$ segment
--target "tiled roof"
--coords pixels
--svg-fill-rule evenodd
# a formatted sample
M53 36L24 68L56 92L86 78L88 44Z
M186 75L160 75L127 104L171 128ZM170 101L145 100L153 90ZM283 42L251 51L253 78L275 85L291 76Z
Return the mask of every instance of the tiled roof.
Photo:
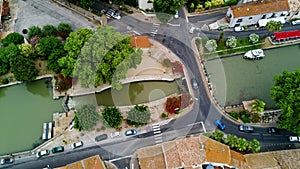
M106 169L105 165L103 163L98 155L94 156L93 156L89 158L84 159L80 161L75 162L62 167L56 168L57 169Z
M143 169L149 169L158 168L162 169L166 168L162 148L160 145L154 145L156 146L151 146L140 149L137 150L137 155L139 162L140 168Z
M290 7L289 6L288 0L262 0L264 1L259 1L246 3L234 6L231 7L231 8L233 15L234 18L249 16L251 16L268 13L283 11L289 11Z
M139 48L150 48L151 45L150 44L149 40L147 36L132 36L131 39L130 43L132 47Z
M5 16L8 15L9 7L9 2L3 2L2 12L1 16Z

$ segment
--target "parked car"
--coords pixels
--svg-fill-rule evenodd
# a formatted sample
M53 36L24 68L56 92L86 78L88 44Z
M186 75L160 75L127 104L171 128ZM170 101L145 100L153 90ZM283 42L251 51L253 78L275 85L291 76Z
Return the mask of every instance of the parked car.
M119 13L114 13L112 16L112 18L117 19L117 20L121 19L121 17Z
M242 26L237 26L239 27L234 27L234 31L237 32L244 31L246 29Z
M254 132L254 128L252 126L242 125L240 127L239 125L239 130L243 132Z
M278 129L274 127L270 127L269 129L268 127L268 133L271 134L278 134L279 132L279 130Z
M217 28L218 31L222 31L226 28L223 26L221 26Z
M195 29L197 29L195 27L191 27L191 29L189 31L190 34L193 34Z
M54 153L63 152L64 151L64 147L63 146L60 146L52 148L51 152Z
M289 141L294 142L300 142L300 137L296 136L290 136L289 139Z
M1 165L13 163L14 161L14 159L10 157L6 158L1 159L1 163L0 161Z
M194 89L198 89L198 84L196 80L197 79L191 79L192 86Z
M107 134L103 134L98 136L95 138L95 141L99 142L100 141L104 140L108 138Z
M137 133L136 129L133 129L125 131L125 135L128 136L135 135Z
M219 120L216 120L215 123L219 129L223 131L224 130L226 126Z
M294 20L296 21L292 21L292 25L296 25L300 24L300 20Z
M45 150L37 152L36 157L38 158L49 155L50 153L50 151L48 150Z
M113 137L117 137L121 136L120 132L115 132L111 133L111 135L112 139Z
M72 149L75 149L83 146L83 142L81 141L79 142L73 143L71 146Z
M174 18L177 18L175 19L179 18L179 14L177 10L174 16Z

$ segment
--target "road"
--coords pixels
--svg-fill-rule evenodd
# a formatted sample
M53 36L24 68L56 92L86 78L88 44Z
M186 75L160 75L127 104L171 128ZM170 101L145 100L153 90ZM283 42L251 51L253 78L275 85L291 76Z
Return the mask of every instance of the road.
M206 84L202 83L204 78L201 74L194 54L191 48L191 39L196 36L188 33L190 26L185 19L184 12L179 11L180 18L174 21L174 24L181 26L161 25L157 25L149 23L145 23L131 17L124 17L118 21L110 22L109 25L114 26L117 31L122 32L135 32L146 35L156 40L168 48L178 56L184 64L189 78L195 78L198 82L199 89L193 91L195 99L194 107L191 111L177 119L164 126L160 127L163 142L172 140L184 137L188 135L202 133L205 131L212 131L216 129L214 121L220 119L226 126L225 133L237 135L239 137L243 137L249 140L256 139L261 142L262 151L267 151L281 149L286 149L288 145L295 146L288 141L288 136L292 133L285 131L280 131L280 135L271 135L267 133L267 129L263 127L255 127L255 132L249 134L238 131L238 124L234 123L230 120L224 117L219 111L215 104L210 100L205 88ZM30 156L26 159L17 159L13 166L0 166L4 168L21 169L39 169L49 164L52 168L64 165L98 154L104 160L111 161L120 168L129 167L129 160L131 156L137 149L142 147L156 144L153 131L143 134L117 141L90 147L86 147L81 149L43 158L37 160L34 156ZM199 35L208 37L213 36L219 36L219 33L215 32L202 31ZM240 33L239 36L247 36L252 32L250 31ZM264 30L254 31L262 35L268 33ZM225 36L229 36L235 34L235 32L229 32L225 31Z

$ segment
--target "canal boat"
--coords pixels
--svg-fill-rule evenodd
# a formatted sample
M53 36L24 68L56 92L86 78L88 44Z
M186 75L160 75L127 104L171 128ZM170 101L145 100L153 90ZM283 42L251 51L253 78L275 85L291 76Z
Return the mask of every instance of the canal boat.
M260 59L264 57L265 56L263 50L261 49L257 49L255 50L251 50L245 53L244 58L249 59Z

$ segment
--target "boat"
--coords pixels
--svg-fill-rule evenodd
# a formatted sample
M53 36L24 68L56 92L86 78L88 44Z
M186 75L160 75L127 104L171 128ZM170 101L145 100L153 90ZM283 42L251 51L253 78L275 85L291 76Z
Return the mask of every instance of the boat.
M261 49L257 49L255 50L251 50L245 53L244 58L251 59L260 59L264 57L265 56L263 50Z

